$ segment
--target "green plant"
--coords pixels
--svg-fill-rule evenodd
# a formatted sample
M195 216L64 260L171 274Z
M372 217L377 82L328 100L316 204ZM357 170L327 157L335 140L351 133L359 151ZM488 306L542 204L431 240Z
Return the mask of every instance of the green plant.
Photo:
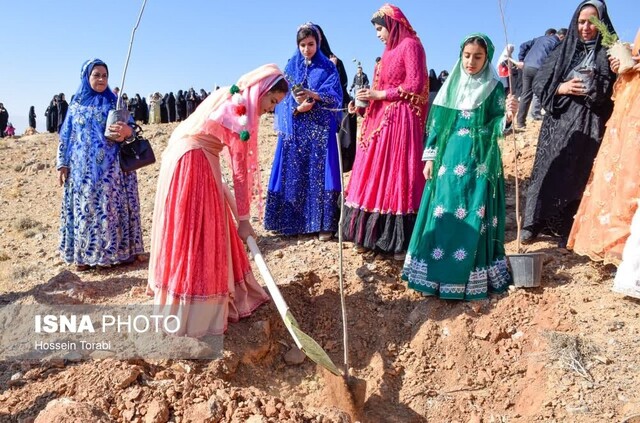
M617 34L610 32L606 24L599 19L595 16L590 16L589 20L598 30L602 38L600 43L605 47L610 48L619 40Z

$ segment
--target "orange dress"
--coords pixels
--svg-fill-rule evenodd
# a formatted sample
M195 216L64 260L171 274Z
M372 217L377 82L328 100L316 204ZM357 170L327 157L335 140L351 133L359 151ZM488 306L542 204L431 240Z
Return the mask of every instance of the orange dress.
M592 260L619 265L625 243L630 233L631 222L638 205L640 194L640 120L640 73L633 70L619 76L614 88L614 96L615 104L613 113L607 124L606 131L592 170L591 176L575 218L568 242L568 248L579 254L589 256ZM635 42L636 47L640 42L640 30Z

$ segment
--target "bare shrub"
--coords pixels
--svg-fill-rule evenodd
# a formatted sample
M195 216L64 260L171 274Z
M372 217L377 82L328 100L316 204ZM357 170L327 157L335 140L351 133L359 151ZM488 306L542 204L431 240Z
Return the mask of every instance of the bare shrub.
M26 231L30 229L38 228L41 224L41 223L35 220L28 217L25 217L18 220L15 225L16 229L20 231Z
M11 275L12 280L17 281L21 281L27 278L31 275L38 270L36 266L30 265L22 265L14 268Z
M552 361L557 361L561 367L567 370L571 370L587 380L593 382L593 377L588 370L590 366L590 360L598 351L597 347L592 343L586 339L576 335L552 331L543 333L549 345L549 356Z

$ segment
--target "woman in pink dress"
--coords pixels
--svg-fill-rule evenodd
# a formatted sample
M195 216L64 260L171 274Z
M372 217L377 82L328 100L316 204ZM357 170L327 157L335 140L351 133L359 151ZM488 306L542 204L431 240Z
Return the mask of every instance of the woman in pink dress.
M428 105L428 78L425 52L420 40L400 9L386 3L372 18L378 37L386 46L380 62L375 66L373 87L359 90L355 95L358 100L369 101L359 137L355 161L347 190L343 228L345 239L355 243L357 251L375 250L393 254L395 259L403 260L410 240L425 183L421 160ZM354 113L356 108L350 103L349 112Z
M175 334L196 337L221 334L227 329L227 323L249 315L269 298L254 278L242 241L255 234L249 222L251 191L259 181L257 134L260 115L272 111L289 90L281 70L275 65L265 65L239 78L235 86L221 88L207 97L192 114L175 129L163 154L155 202L152 230L149 276L149 287L153 292L157 313L179 315L181 326ZM225 145L230 155L237 209L237 228L230 208L229 193L222 179L219 158Z

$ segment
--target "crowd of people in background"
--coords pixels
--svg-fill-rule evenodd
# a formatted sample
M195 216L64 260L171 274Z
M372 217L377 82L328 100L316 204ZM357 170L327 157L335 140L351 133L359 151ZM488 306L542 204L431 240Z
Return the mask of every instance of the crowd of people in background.
M178 122L186 120L204 100L209 94L206 90L202 89L197 93L193 87L188 90L178 90L176 95L172 92L163 94L156 92L149 94L148 97L142 97L136 93L134 97L129 98L127 94L123 93L120 98L120 107L126 107L136 122L147 124L152 124ZM115 87L113 92L119 96L119 88Z
M163 95L157 91L149 95L149 102L138 94L130 99L126 93L122 94L119 107L126 107L134 118L134 121L145 124L152 124L178 122L185 120L209 94L204 88L197 92L192 88L184 91L179 90L175 96L172 92ZM50 133L59 133L66 117L69 106L64 93L60 93L53 96L44 113L46 119L45 130ZM9 115L3 104L0 102L0 137L14 136L16 130L9 120ZM30 106L28 114L28 133L35 133L37 129L37 118L35 106ZM116 87L113 91L116 96L120 90Z

